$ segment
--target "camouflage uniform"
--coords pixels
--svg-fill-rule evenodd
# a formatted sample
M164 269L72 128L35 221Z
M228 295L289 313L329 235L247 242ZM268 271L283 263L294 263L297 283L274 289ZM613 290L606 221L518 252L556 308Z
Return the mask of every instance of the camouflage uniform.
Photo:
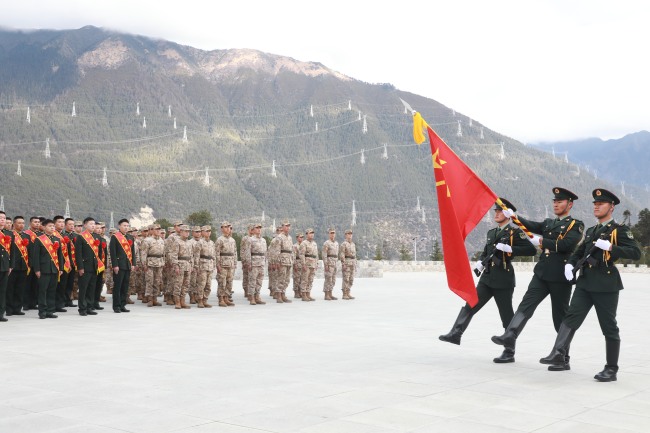
M107 288L107 294L112 294L114 285L112 267L110 256L110 254L107 254L106 259L107 263L105 265L106 269L110 270L110 272L105 272L105 284ZM110 244L110 238L117 230L114 228L109 228L109 238L106 244ZM76 285L77 278L75 278L75 283Z
M192 247L193 255L192 272L190 278L190 303L197 303L197 299L202 299L202 293L199 297L197 279L199 268L199 263L200 247L199 243L201 239L199 234L199 237L193 237L188 241ZM194 226L192 229L192 233L193 235L198 232L200 234L202 228L199 226Z
M328 240L324 244L322 250L322 255L325 271L325 277L323 290L325 293L325 300L337 299L332 296L332 291L335 285L336 279L337 262L339 251L339 245L337 241ZM335 232L332 228L328 231L331 233Z
M159 236L148 236L142 243L140 253L140 258L143 264L146 268L145 275L145 296L148 300L147 307L156 306L162 305L157 302L157 297L162 287L162 273L164 265L164 242ZM160 226L154 225L150 231L160 231Z
M276 291L276 285L277 277L276 279L277 272L274 268L274 266L271 261L269 256L272 245L273 246L274 242L278 242L280 240L276 240L280 232L280 228L278 227L270 244L267 249L268 281L268 287L269 293L272 297Z
M215 266L215 243L208 238L203 237L198 242L199 247L198 252L198 264L197 287L197 296L196 300L199 308L205 307L210 308L211 306L208 302L209 296L211 292L211 284L212 276ZM200 228L204 232L212 231L210 226L204 226Z
M278 303L287 302L292 302L286 297L285 292L290 282L291 270L293 262L293 242L291 236L281 232L271 244L269 255L270 260L276 269L275 297ZM289 221L285 221L282 226L290 225Z
M301 296L303 301L314 301L310 294L312 289L315 273L318 266L318 247L315 241L306 239L300 244L299 253L299 260L302 272L301 279ZM308 229L306 233L313 233L313 229Z
M242 262L242 286L245 296L249 295L247 293L249 282L248 280L249 276L249 272L250 262L246 263L244 258L250 256L251 231L254 225L249 223L248 228L248 234L242 237L240 244L240 255Z
M185 304L185 298L189 289L190 277L192 270L192 247L188 240L184 239L180 236L174 236L169 251L169 256L173 271L172 271L175 276L174 281L173 295L176 309L185 308L190 308L190 306ZM189 231L189 225L181 225L181 231Z
M217 268L218 294L220 298L220 307L225 305L230 306L235 305L228 299L232 291L232 283L237 262L237 253L235 240L230 236L221 235L217 240L215 247L215 256ZM231 226L228 222L224 221L221 225L222 228Z
M267 247L266 240L258 235L253 235L249 237L249 248L245 251L246 256L242 255L242 261L248 263L250 267L247 294L251 305L264 304L266 303L260 299L260 291L262 286L264 275L264 267L266 259ZM261 229L261 224L254 227Z
M165 240L165 248L164 252L166 265L163 269L163 288L167 303L167 305L174 305L173 298L173 287L176 274L172 269L170 250L172 245L178 237L178 234L174 231L174 227L169 227L170 231L168 236ZM175 221L173 225L177 225L181 221Z
M303 237L302 233L296 233L296 237L297 241L293 246L293 258L294 262L292 270L293 288L294 294L294 298L301 298L300 291L301 293L301 284L302 266L299 260L299 249L300 245L303 241Z
M353 284L357 264L356 259L356 247L353 241L346 241L342 242L339 249L339 258L342 264L342 274L343 278L342 283L342 290L343 294L342 298L347 300L354 299L350 294L351 288ZM345 234L352 234L352 230L346 230Z

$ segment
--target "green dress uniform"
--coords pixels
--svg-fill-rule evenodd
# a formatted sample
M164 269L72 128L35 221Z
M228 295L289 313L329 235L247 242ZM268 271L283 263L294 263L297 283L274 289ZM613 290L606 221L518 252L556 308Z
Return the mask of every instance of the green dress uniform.
M568 262L571 268L580 265L575 291L570 303L569 310L562 323L553 349L550 355L539 360L541 363L555 365L565 362L569 346L575 332L582 324L592 307L595 308L600 326L606 342L606 355L607 363L604 370L594 377L600 381L615 381L618 368L618 359L620 348L620 337L616 319L619 291L624 288L615 262L619 259L639 260L641 256L640 246L634 239L629 227L617 224L613 219L589 228L586 232L584 240L571 256ZM621 202L613 193L603 189L593 190L594 202L610 202L615 205ZM604 250L595 245L597 241L604 238L611 243L611 251ZM589 256L589 260L581 260Z
M29 261L29 256L27 250L29 242L29 237L27 234L14 232L14 240L11 246L11 265L12 271L8 278L7 299L7 315L24 315L25 313L21 311L23 306L23 295L25 291L28 277L27 273ZM21 242L21 246L26 251L27 257L27 261L23 256L17 244Z
M556 332L568 310L572 284L564 278L564 266L567 262L570 255L581 240L584 229L584 223L567 215L561 218L547 219L541 222L535 222L521 217L517 218L530 231L540 235L542 252L534 269L534 274L529 286L512 319L508 324L503 335L491 337L493 342L503 346L514 354L516 341L528 321L533 315L537 307L550 294L552 313L552 318ZM554 200L565 200L574 201L578 199L577 195L564 188L554 187L552 191L554 195ZM498 357L493 360L498 363L515 361Z
M63 268L64 258L58 238L53 235L49 236L45 233L38 237L33 246L33 269L34 274L40 271L40 277L37 277L39 286L38 297L38 302L39 318L41 319L58 317L54 314L56 307L56 291L59 278L59 271ZM58 264L53 260L51 253L56 254ZM50 242L47 242L48 238Z
M94 291L96 278L98 270L98 261L94 251L89 242L93 243L97 240L86 230L75 237L75 255L78 273L83 270L83 275L79 275L78 280L79 291L78 294L78 310L80 315L84 316L97 314L92 308L94 300ZM85 238L84 235L89 238L88 242Z
M26 288L23 298L23 308L25 311L37 308L38 298L38 280L33 271L32 271L27 279ZM34 245L35 245L37 237L43 234L41 230L35 231L29 229L24 232L29 235L30 242L27 248L30 262L30 266L33 270L33 265L32 261Z
M513 316L512 299L516 283L515 271L511 262L512 257L519 256L530 256L535 254L535 249L526 238L526 234L517 227L507 224L501 227L494 228L488 231L486 244L479 258L485 268L476 287L479 302L473 308L466 304L461 310L449 334L439 336L440 340L460 345L461 336L468 326L472 318L490 299L494 298L504 327L509 323ZM513 253L507 253L496 248L499 243L510 245ZM510 208L514 207L506 200L501 198L502 202L507 203ZM501 210L500 206L495 210Z
M113 297L113 308L114 312L128 312L126 305L128 295L131 270L135 265L136 254L134 244L134 238L128 234L124 235L131 251L131 259L129 259L123 247L121 246L117 236L121 232L117 232L111 236L109 247L110 258L113 267L119 267L118 273L113 275L114 280Z
M11 232L3 229L0 232L0 256L0 321L6 321L8 320L4 317L6 309L6 295L9 272L11 264L11 246L13 242L13 236Z
M66 283L65 292L65 307L73 307L77 306L72 302L72 293L74 284L75 274L77 269L76 264L76 258L75 256L73 260L73 250L76 257L75 243L76 243L77 234L73 231L71 232L63 231L62 234L70 239L70 241L67 246L70 260L71 269Z
M96 279L94 283L93 299L92 308L95 310L103 310L104 308L100 306L100 299L103 288L104 282L105 270L97 273ZM93 233L93 237L100 242L98 247L99 253L99 257L102 262L106 264L107 260L107 244L105 239L99 234Z

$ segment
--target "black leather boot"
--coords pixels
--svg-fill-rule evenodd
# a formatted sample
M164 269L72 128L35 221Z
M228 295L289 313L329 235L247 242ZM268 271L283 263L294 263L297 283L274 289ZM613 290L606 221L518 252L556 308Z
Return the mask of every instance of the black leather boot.
M490 339L496 344L505 346L514 349L517 337L519 336L526 324L529 318L524 315L524 313L517 311L508 325L503 335L499 336L494 336Z
M557 364L549 365L548 370L551 371L566 371L571 369L570 366L569 346L567 346L566 351L564 362L562 363Z
M550 354L546 357L540 359L539 363L550 365L562 365L566 363L566 359L565 357L572 339L575 333L575 329L571 329L564 323L562 323L558 332L554 346Z
M495 363L510 363L515 362L515 356L514 358L515 351L515 347L513 346L511 347L505 347L502 353L499 357L493 359L494 364Z
M607 363L604 369L593 377L600 382L606 382L617 381L618 363L620 348L620 340L616 340L606 339L606 359Z
M451 330L448 334L442 335L439 336L439 340L458 345L460 345L462 335L468 326L472 318L471 310L469 308L463 307L460 311L458 316Z

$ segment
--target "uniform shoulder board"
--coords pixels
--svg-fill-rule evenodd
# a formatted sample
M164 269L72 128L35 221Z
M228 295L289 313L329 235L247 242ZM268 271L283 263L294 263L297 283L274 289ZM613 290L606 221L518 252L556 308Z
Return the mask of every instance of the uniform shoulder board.
M522 230L521 232L520 230L519 235L521 239L526 239L527 236L526 235Z

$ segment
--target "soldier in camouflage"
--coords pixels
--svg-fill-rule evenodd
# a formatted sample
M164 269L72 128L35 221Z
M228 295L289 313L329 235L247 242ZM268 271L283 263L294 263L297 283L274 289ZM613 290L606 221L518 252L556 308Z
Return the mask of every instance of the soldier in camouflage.
M292 270L293 284L294 298L301 299L301 284L302 266L299 261L299 249L300 245L303 241L303 234L299 232L296 235L296 242L293 246L293 256L294 262Z
M201 226L193 226L192 229L192 237L189 241L192 246L194 260L192 264L192 273L190 279L190 304L197 304L197 297L202 299L202 295L198 297L197 280L199 264L199 257L200 247L199 242L201 239Z
M192 262L193 258L191 245L188 240L190 229L188 225L180 225L180 236L173 237L169 247L169 255L172 268L172 272L175 276L174 282L173 295L175 309L188 309L192 308L184 302L189 288L190 277L192 270Z
M232 291L232 283L237 262L237 258L236 241L231 237L232 230L232 226L229 222L225 221L221 223L222 234L217 240L215 247L215 256L217 268L218 294L220 307L232 306L236 305L230 299L230 295Z
M310 228L306 231L307 238L300 244L299 253L299 261L302 268L301 283L301 295L302 301L316 301L310 295L316 270L318 267L318 247L314 239L314 230Z
M331 228L329 230L329 239L324 244L322 250L322 257L324 265L325 277L323 292L325 293L324 298L326 300L337 300L338 298L334 297L332 293L336 280L337 262L339 251L339 244L335 239L336 233L335 229Z
M343 291L342 299L347 300L355 299L350 293L353 283L357 264L356 257L356 247L352 239L353 234L352 230L349 229L345 231L345 241L340 245L339 252L339 258L342 264L342 274L343 278L342 283L342 293Z
M212 276L215 266L215 243L210 239L211 233L211 226L207 225L201 227L201 239L199 240L198 259L197 290L196 300L198 308L209 308L213 307L208 302L209 296L211 292L211 284Z
M249 274L247 294L250 305L265 304L260 297L260 292L264 276L264 267L266 260L267 247L266 240L261 237L262 224L258 224L253 227L249 241L249 247L242 255L242 263L246 263L249 268Z
M143 270L145 274L145 298L148 300L147 307L159 306L163 305L156 300L162 286L162 272L164 264L164 241L160 238L160 233L165 231L158 224L154 224L149 231L149 235L142 243L140 251L140 258L143 265Z
M281 232L271 244L269 251L269 257L272 263L273 268L276 272L276 283L274 297L278 303L291 303L292 301L287 298L285 293L290 281L291 270L293 262L293 242L289 232L291 225L286 219L281 226Z

